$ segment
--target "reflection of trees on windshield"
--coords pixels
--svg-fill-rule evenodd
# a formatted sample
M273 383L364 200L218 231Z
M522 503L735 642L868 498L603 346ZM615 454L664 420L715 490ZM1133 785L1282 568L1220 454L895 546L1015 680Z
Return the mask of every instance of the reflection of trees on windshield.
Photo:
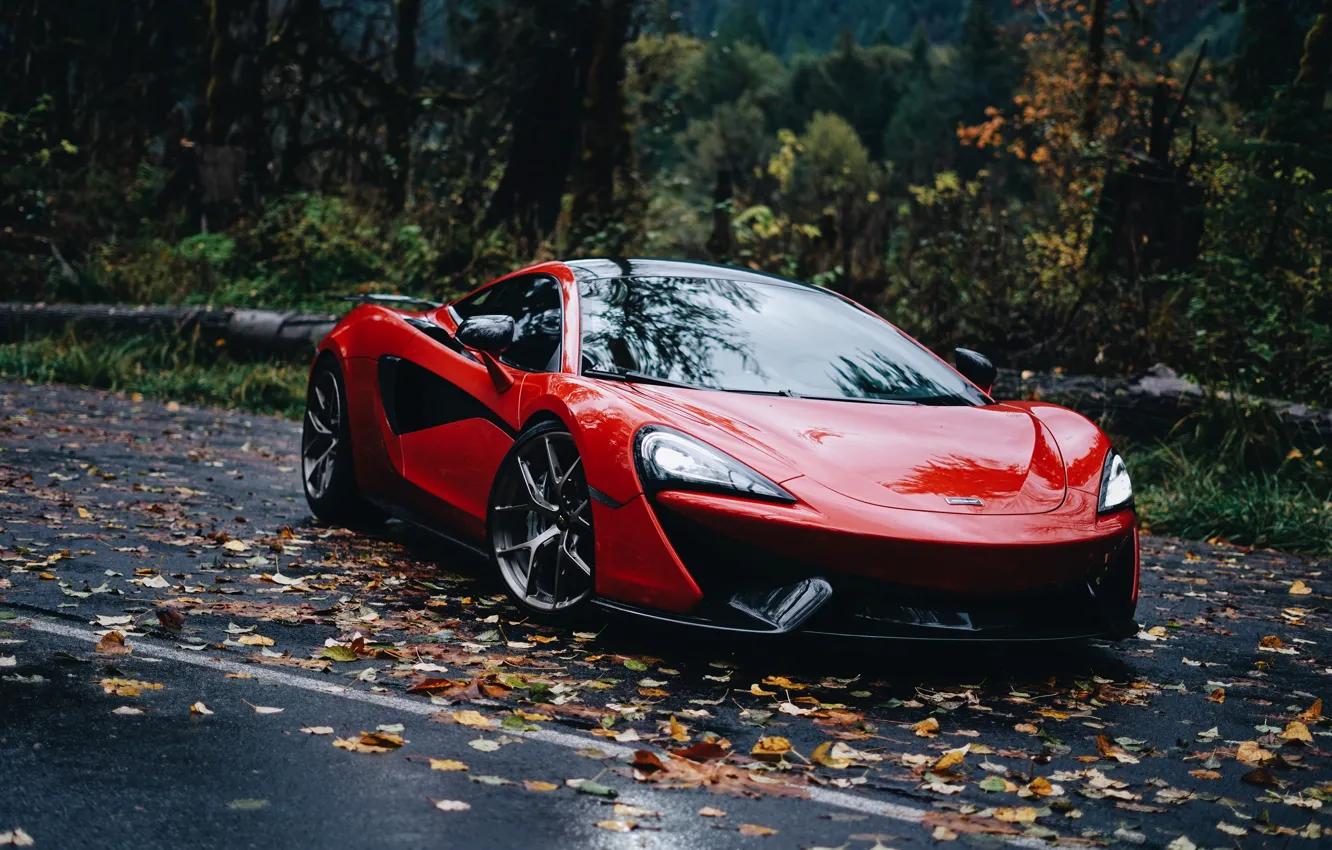
M882 352L856 350L855 359L847 355L838 356L832 365L835 374L831 376L839 388L846 396L854 398L918 398L938 395L938 384L907 364L893 360Z
M762 376L761 368L754 357L752 340L735 318L736 310L758 312L763 298L754 288L735 281L698 279L637 277L595 281L586 285L583 294L584 331L583 352L597 367L630 370L706 386L720 387L715 367L717 354L725 352L741 359L747 371Z

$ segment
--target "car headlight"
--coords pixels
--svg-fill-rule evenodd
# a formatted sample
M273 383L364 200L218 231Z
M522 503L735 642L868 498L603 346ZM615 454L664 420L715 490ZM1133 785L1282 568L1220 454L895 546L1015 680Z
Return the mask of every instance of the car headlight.
M766 477L735 459L697 440L679 432L657 426L648 426L640 431L637 438L636 454L641 477L646 487L653 490L672 489L688 489L723 493L794 504L796 498Z
M1133 499L1133 490L1130 476L1123 458L1114 451L1110 449L1104 462L1098 502L1098 513L1104 514L1124 509L1132 505Z

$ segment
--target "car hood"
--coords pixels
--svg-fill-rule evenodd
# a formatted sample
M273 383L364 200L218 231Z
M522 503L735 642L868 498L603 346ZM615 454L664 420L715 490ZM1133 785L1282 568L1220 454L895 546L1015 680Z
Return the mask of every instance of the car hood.
M767 451L795 471L844 496L878 506L909 510L1000 515L1044 513L1058 508L1065 498L1066 478L1061 454L1051 432L1026 410L1000 405L969 407L882 404L817 400L639 385L638 390ZM980 504L952 503L948 500L980 500Z

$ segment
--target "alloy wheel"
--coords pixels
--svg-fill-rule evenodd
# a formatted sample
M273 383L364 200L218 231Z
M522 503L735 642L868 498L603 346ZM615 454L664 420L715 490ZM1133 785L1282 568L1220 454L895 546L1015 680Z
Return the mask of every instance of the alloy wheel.
M592 592L594 542L589 493L581 461L570 434L552 430L520 445L502 467L494 490L490 538L503 577L511 592L532 609L554 612L567 609L586 599Z
M316 500L324 497L333 481L338 447L342 411L339 382L332 371L325 369L315 376L308 399L302 438L302 461L303 475L308 495Z

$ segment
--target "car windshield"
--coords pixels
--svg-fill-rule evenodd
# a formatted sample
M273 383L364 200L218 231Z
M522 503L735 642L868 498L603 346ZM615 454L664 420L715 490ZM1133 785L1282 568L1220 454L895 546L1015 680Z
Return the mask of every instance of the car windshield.
M628 379L724 390L847 400L969 405L987 404L986 397L942 362L887 323L828 292L795 284L677 277L624 277L581 282L582 370L622 376Z

